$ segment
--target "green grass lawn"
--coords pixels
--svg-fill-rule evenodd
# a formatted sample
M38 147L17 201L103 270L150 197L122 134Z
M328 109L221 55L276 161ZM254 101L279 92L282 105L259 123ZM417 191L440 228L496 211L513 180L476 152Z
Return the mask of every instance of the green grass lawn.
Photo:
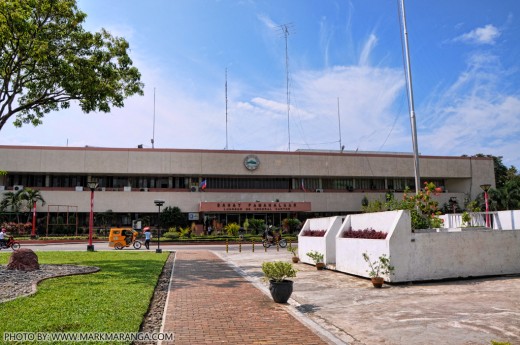
M100 271L92 274L53 278L40 282L37 294L0 304L0 344L2 341L4 332L137 332L147 309L157 281L168 255L167 251L163 253L109 251L111 252L37 252L40 264L73 264L100 267ZM0 264L7 264L10 253L0 253Z

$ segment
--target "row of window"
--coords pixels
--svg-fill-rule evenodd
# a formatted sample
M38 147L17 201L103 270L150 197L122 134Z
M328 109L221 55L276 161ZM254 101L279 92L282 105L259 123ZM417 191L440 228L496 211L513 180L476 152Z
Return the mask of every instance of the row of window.
M86 186L89 178L97 181L100 188L119 188L130 187L138 189L149 188L188 189L202 187L213 190L299 190L310 191L333 190L389 190L402 191L407 188L415 190L415 183L414 178L288 178L248 177L186 177L164 176L155 177L151 176L94 176L90 177L85 175L42 175L20 174L8 174L6 181L8 186L20 185L35 188L42 187L61 188L66 187L73 188L77 186ZM444 179L429 179L428 182L433 182L440 187L444 186Z

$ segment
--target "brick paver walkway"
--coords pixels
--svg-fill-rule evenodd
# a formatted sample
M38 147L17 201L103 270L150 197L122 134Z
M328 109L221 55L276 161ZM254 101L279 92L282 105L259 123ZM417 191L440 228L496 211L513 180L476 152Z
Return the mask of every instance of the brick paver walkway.
M177 251L169 299L165 317L164 332L174 332L176 345L185 344L328 344L285 310L283 305L278 304L255 287L214 254L208 251Z

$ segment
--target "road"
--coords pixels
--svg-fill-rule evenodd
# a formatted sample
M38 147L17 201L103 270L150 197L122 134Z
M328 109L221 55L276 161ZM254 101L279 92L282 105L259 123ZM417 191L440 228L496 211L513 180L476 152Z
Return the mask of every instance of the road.
M87 245L87 241L83 242L55 243L45 243L31 244L21 243L21 248L28 248L37 251L86 251ZM171 251L187 249L193 249L208 250L226 253L226 245L223 243L218 243L216 244L160 244L160 249L167 251ZM240 246L237 244L228 245L228 252L230 253L243 251L244 252L252 252L252 244L244 244ZM94 247L96 251L102 251L115 250L108 246L108 242L94 242ZM144 244L140 250L136 250L131 247L125 248L122 251L133 251L135 252L146 251ZM264 247L259 243L254 245L255 251L265 251ZM157 248L157 242L152 242L150 246L150 251L155 251ZM272 252L277 250L276 247L272 247L266 250ZM286 248L279 248L279 252L287 252ZM11 252L11 249L4 250L1 252Z

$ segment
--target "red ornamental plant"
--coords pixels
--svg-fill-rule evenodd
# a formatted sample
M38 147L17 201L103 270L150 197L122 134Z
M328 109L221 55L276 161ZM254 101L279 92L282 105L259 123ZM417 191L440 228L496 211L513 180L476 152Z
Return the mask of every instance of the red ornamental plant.
M345 238L352 238L373 239L385 239L387 235L387 232L377 231L371 228L367 228L362 230L352 230L352 228L349 228L349 229L343 232L342 237Z
M302 232L302 236L323 237L325 235L326 231L327 230L305 230Z
M408 209L412 211L412 229L441 227L443 223L442 219L438 217L441 213L438 209L438 202L432 198L442 192L442 188L436 187L434 183L430 182L424 182L424 188L415 195L408 195L407 190L403 195L403 203L404 209Z

